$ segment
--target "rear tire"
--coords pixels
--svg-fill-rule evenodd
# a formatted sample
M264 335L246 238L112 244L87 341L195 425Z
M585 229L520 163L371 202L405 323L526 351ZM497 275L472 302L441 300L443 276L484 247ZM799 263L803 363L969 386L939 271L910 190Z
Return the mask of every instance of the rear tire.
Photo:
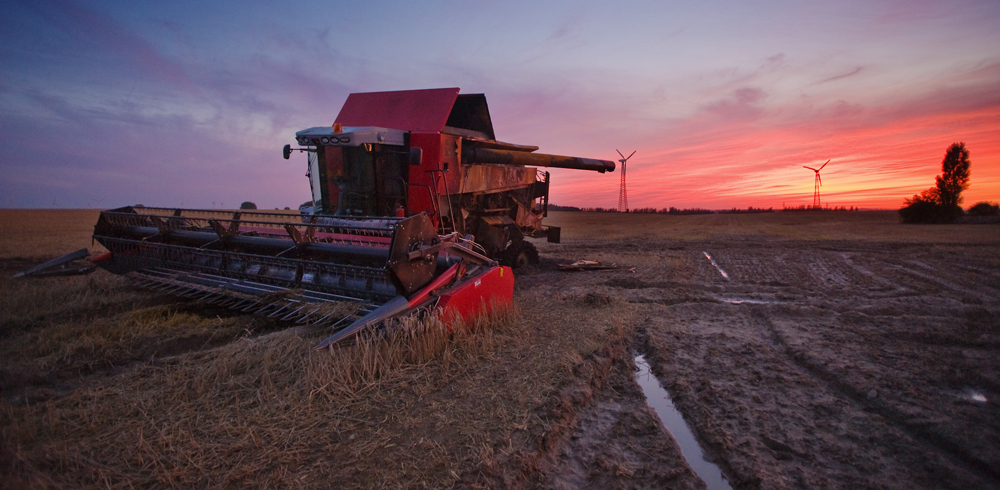
M531 265L538 264L539 260L538 253L534 245L526 241L522 241L520 246L512 246L506 255L504 262L514 269L521 269Z

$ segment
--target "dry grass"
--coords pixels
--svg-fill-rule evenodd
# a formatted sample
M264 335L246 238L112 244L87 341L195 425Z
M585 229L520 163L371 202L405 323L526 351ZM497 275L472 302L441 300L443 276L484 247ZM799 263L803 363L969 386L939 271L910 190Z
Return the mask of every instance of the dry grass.
M113 370L137 361L199 349L229 341L247 332L267 331L281 326L260 318L236 317L222 310L207 310L160 295L134 289L121 278L101 271L86 277L51 278L34 280L10 280L11 269L8 264L0 264L0 386L5 400L13 402L54 396L52 389L71 389L84 381L81 376ZM214 311L226 316L205 315Z
M40 209L24 210L0 209L0 259L14 258L37 259L49 259L86 247L93 253L103 253L105 249L91 239L100 211L87 209Z
M423 481L433 487L452 484L462 466L453 459L455 448L420 442L418 451L395 449L407 434L399 432L415 423L410 413L418 402L417 395L460 375L472 362L489 355L518 332L516 312L501 309L491 317L449 334L438 321L410 322L389 338L370 338L332 352L311 350L319 336L300 336L288 331L257 338L245 338L215 349L179 356L162 363L146 365L61 399L24 407L2 406L3 446L7 477L31 487L97 486L115 488L162 486L180 487L231 486L326 486L331 480L355 487L368 487L390 482Z
M460 364L490 355L522 326L516 307L503 307L493 306L489 315L480 317L471 325L444 325L435 314L422 320L412 317L394 321L389 335L364 335L350 346L329 348L318 358L322 361L319 366L312 365L311 376L322 384L316 391L330 397L355 397L400 374L403 366L422 367L433 361L446 371Z
M20 258L25 259L49 259L87 247L93 255L106 252L105 248L91 238L101 210L90 209L0 209L0 259ZM261 212L274 213L296 217L300 213L296 210L260 210ZM277 217L260 217L260 221L286 222L289 218ZM237 210L215 210L211 215L233 213ZM191 216L199 216L196 212Z
M61 238L44 241L50 252L18 230L7 236L0 260L0 431L0 480L13 487L323 487L443 487L488 488L532 481L540 445L567 414L560 393L587 378L581 367L609 342L619 342L634 322L634 309L614 299L586 296L593 288L555 286L556 293L543 298L516 293L515 308L450 335L435 321L403 324L397 334L384 339L365 338L352 347L318 352L311 347L328 333L279 330L285 325L132 289L121 279L102 272L86 276L12 282L8 276L28 265L74 249L81 236L87 242L97 213L28 212L28 218L48 214Z
M0 324L6 330L26 328L49 319L62 318L69 314L87 309L105 314L108 308L130 309L134 306L134 302L147 295L137 294L135 290L125 286L123 279L104 273L97 273L87 276L81 276L18 280L11 280L10 276L18 269L23 268L22 261L7 267L0 267Z
M46 488L211 487L226 486L327 488L331 481L344 488L399 487L492 487L517 480L533 467L517 462L532 458L553 423L551 400L580 374L575 371L611 338L621 339L631 322L628 306L610 298L592 298L570 289L542 306L535 298L517 298L527 311L507 310L449 334L437 320L404 323L390 338L364 338L351 347L320 351L311 349L326 333L282 331L257 337L261 319L245 316L215 317L190 304L130 290L111 276L65 280L17 283L15 297L45 299L44 288L57 298L72 298L58 314L35 316L26 305L13 317L19 327L1 336L7 374L36 370L49 373L44 380L32 379L44 396L10 399L8 389L0 408L2 435L0 476L12 486ZM169 358L135 358L142 346L212 331L218 341ZM115 359L120 368L82 367L74 358ZM57 374L72 374L70 383Z

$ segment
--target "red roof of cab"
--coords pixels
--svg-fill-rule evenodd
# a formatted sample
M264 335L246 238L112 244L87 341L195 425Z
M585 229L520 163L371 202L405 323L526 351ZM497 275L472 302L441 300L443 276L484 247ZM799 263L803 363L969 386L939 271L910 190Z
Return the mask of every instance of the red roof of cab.
M367 126L380 127L410 131L442 131L449 117L459 92L460 88L441 88L435 89L361 93L350 94L335 121L343 126Z

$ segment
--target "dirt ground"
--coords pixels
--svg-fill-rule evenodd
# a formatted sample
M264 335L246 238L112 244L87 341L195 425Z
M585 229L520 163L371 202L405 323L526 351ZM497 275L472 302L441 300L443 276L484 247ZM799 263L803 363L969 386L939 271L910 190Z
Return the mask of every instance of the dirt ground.
M757 215L651 216L555 212L546 223L563 227L563 244L538 243L542 264L516 273L517 317L449 343L421 360L384 368L376 378L340 376L341 360L309 348L324 332L286 331L284 325L132 289L109 274L17 284L6 278L17 268L43 260L7 243L2 257L0 346L4 355L0 371L0 479L29 487L256 487L439 488L704 488L634 382L634 354L643 353L707 452L735 489L810 488L1000 488L1000 226L903 226L892 213L866 213L778 213ZM616 270L567 273L557 265L585 258L619 266Z
M589 258L620 264L619 271L582 273L550 283L561 288L582 287L637 307L636 348L642 351L707 450L736 488L1000 488L1000 289L1000 244L997 227L908 227L894 223L892 214L826 216L816 221L790 214L713 217L706 222L730 220L729 226L689 239L673 240L660 236L617 239L579 239L556 247L544 246L542 257ZM794 238L781 230L782 226L797 227Z

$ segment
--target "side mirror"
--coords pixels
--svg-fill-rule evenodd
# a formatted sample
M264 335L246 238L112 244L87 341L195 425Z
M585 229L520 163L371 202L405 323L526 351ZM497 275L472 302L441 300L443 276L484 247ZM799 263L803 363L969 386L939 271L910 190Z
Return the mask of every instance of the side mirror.
M409 153L409 164L412 166L419 166L422 161L422 149L414 147L415 148L410 148Z
M284 159L288 160L290 156L292 149L291 151L291 147L288 143L283 148L283 155Z

